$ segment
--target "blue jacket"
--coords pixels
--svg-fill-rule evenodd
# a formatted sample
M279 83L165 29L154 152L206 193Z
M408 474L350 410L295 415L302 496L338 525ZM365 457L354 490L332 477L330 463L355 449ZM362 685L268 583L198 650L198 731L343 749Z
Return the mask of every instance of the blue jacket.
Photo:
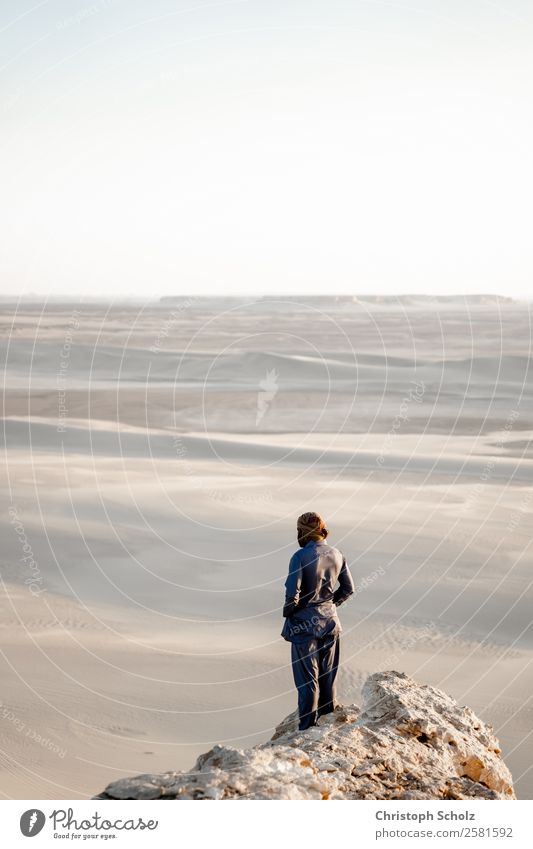
M354 584L346 563L346 559L341 552L324 541L319 542L311 541L293 555L289 564L289 572L285 584L286 593L283 614L285 621L281 635L290 642L303 642L311 638L341 633L341 626L335 609L354 593ZM338 581L339 587L334 589Z

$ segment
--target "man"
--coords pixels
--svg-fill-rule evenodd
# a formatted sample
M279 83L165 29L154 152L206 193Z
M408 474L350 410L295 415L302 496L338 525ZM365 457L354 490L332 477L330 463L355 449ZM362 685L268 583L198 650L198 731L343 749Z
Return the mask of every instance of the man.
M342 553L325 542L328 532L324 522L317 513L307 512L297 519L297 535L300 548L292 557L289 564L289 573L285 583L286 593L283 614L285 618L282 636L291 643L291 656L294 679L298 694L299 729L304 730L316 725L319 717L333 711L335 707L335 683L339 662L339 638L341 626L335 609L354 593L353 581ZM335 590L338 581L339 587Z

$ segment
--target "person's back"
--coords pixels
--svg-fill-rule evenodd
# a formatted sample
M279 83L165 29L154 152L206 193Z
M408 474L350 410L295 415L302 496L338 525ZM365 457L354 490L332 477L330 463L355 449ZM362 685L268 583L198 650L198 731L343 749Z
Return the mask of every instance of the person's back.
M297 527L300 549L292 556L289 566L289 573L285 584L286 592L283 613L285 621L281 635L293 645L291 651L294 677L297 688L301 730L315 725L318 717L334 709L335 695L334 685L339 663L339 636L341 628L336 609L354 592L354 585L344 557L340 551L324 541L328 532L320 516L315 513L306 513L299 517Z
M320 541L311 540L301 549L292 556L296 559L295 569L301 569L301 584L299 592L298 608L335 601L335 586L339 580L344 580L346 563L344 557L340 551L322 540ZM352 588L345 583L348 596ZM337 592L337 600L341 594ZM289 574L291 569L289 565Z

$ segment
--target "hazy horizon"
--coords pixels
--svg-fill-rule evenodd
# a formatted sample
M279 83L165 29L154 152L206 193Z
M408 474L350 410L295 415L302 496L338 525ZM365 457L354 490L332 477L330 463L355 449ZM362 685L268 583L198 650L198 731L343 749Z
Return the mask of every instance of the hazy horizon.
M308 300L352 300L355 305L358 300L366 302L383 300L388 302L395 301L402 302L408 299L424 301L437 300L444 302L478 302L485 299L489 303L532 303L533 296L515 296L498 292L473 292L469 293L449 292L424 293L410 292L357 292L353 293L337 292L328 294L314 293L306 295L301 293L284 293L268 292L222 294L216 291L197 294L187 290L182 293L170 293L150 295L133 294L101 295L88 295L84 293L59 292L46 295L31 291L20 294L7 292L0 295L0 301L4 303L17 302L32 303L62 302L101 303L142 302L154 305L180 299L197 301L204 300L233 300L237 301L258 300L294 300L302 303Z

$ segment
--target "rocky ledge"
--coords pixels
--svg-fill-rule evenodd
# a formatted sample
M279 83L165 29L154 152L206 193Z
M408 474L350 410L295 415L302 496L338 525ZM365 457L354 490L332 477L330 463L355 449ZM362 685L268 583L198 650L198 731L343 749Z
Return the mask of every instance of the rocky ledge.
M249 749L242 750L218 745L199 757L191 771L148 774L114 781L96 799L175 799L179 800L312 799L515 799L512 777L504 762L491 726L484 723L467 707L460 707L445 693L430 686L420 685L402 673L390 671L371 675L364 684L362 708L352 705L338 707L335 712L321 719L319 726L303 732L298 731L295 712L281 722L270 741Z

